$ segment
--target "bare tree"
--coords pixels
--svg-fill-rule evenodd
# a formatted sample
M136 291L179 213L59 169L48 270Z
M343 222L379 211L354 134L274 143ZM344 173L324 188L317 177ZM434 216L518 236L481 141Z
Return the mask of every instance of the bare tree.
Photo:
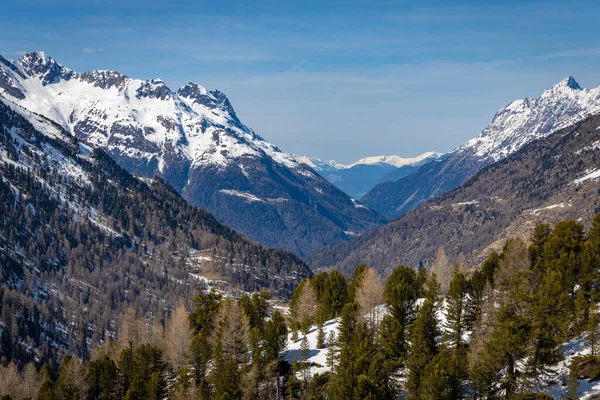
M22 378L14 362L10 362L7 367L0 366L0 396L9 396L14 399L20 399L25 397L23 385Z
M141 328L136 318L136 310L132 307L128 307L122 314L120 320L120 327L118 335L118 352L126 348L133 348L141 343Z
M500 306L507 304L510 294L510 285L522 272L530 270L530 263L528 247L522 239L518 238L514 238L507 241L502 253L502 259L499 268L496 269L494 277L495 286L499 293L496 300ZM528 289L533 290L530 286Z
M382 299L384 288L384 286L380 277L373 269L368 268L365 271L356 292L356 300L359 305L359 312L360 318L364 319L373 333L376 332L380 321L380 309L379 305L382 304Z
M316 293L310 281L306 281L306 283L302 286L300 295L297 302L294 312L294 317L296 324L300 326L302 330L306 333L314 321L317 310L317 298Z
M39 389L44 382L38 379L38 374L35 365L31 362L25 365L23 372L23 381L24 397L33 399L37 397Z
M443 247L439 247L436 253L435 260L431 268L431 272L435 272L439 282L440 286L441 293L444 294L446 293L449 287L450 283L452 279L454 269L450 262L448 257Z
M180 301L177 307L174 311L166 327L164 341L165 357L175 368L180 369L188 364L189 350L192 338L192 333L189 328L188 313L183 302L184 301Z
M219 310L214 318L213 341L215 345L220 345L221 349L221 356L225 362L234 359L239 363L243 363L247 350L249 327L249 323L248 319L237 303L228 299L220 302L219 306Z

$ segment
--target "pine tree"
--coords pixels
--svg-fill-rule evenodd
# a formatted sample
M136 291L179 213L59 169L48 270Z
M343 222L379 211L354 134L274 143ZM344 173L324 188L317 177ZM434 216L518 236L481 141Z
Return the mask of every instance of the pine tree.
M417 400L421 398L421 387L422 375L426 366L437 353L436 339L439 335L438 322L435 314L436 310L434 302L429 296L418 310L416 319L412 326L409 339L410 343L409 354L406 362L406 366L408 370L408 377L405 386L407 393L407 399L413 399Z
M242 398L243 393L241 387L241 380L240 373L237 362L233 359L231 359L223 363L218 361L213 375L215 383L214 398L221 400L237 400Z
M292 318L293 330L302 330L302 332L307 333L310 327L314 322L315 317L317 314L317 296L310 280L303 280L297 287L292 296L290 303L290 313Z
M569 367L569 374L566 394L564 398L566 400L575 400L579 399L579 389L580 385L579 384L577 366L575 361L572 361Z
M534 296L532 306L532 327L531 336L523 339L531 341L531 354L527 363L527 373L531 382L540 389L544 388L541 378L552 374L550 367L556 364L563 357L560 345L566 338L569 318L569 306L568 295L561 287L560 274L552 268L547 268L541 283Z
M325 332L323 328L323 324L321 322L318 326L317 343L317 348L319 349L323 349L325 346L325 341L326 337L325 336Z
M310 367L309 363L310 353L310 345L308 339L305 334L302 338L300 345L300 358L302 365L302 370L304 377L304 381L309 381L309 376Z
M324 286L322 298L320 303L324 310L322 314L323 320L324 321L335 318L339 316L344 305L350 301L350 297L348 291L348 286L346 282L346 278L337 270L333 270L327 277Z
M460 266L456 264L454 271L453 277L449 285L446 297L446 328L450 330L450 334L455 347L457 348L461 346L462 342L462 335L465 328L465 320L467 289L467 279Z
M280 376L281 372L280 363L284 355L287 348L287 332L288 332L284 317L279 311L275 311L270 320L266 322L265 327L264 341L265 357L267 362L275 362L276 393L276 397L279 398L280 392Z
M592 303L589 314L590 314L587 326L588 333L586 339L590 342L591 352L592 356L598 357L598 345L600 341L600 328L599 324L600 322L600 318L598 314L598 309L595 303Z
M178 305L167 324L164 341L165 356L168 361L178 370L182 368L188 364L189 356L189 348L191 344L192 337L192 333L189 328L188 313L181 299Z
M384 298L389 308L391 315L397 320L399 327L399 331L395 332L398 336L394 339L401 345L403 355L406 356L407 352L407 338L408 328L414 319L415 313L415 303L418 292L416 285L417 278L414 270L403 266L398 266L391 275L386 283L384 291Z
M327 365L332 373L335 372L335 364L337 355L337 351L338 343L336 337L335 331L331 330L328 336L327 341L327 353L326 357L327 361Z

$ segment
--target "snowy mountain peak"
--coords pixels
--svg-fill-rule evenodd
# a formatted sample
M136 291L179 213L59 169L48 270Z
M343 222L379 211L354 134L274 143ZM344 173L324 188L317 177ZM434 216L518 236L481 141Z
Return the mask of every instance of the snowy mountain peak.
M178 90L178 94L183 97L193 98L197 96L203 95L207 95L208 94L208 90L204 87L193 82L189 82L189 83L183 86Z
M72 74L72 71L64 67L42 51L27 53L17 62L18 67L28 76L39 76L44 86L52 83L56 83L61 79L69 78Z
M328 169L334 169L338 170L349 169L361 165L383 166L384 165L399 168L405 166L419 166L426 162L442 157L445 154L432 151L410 158L404 158L396 155L384 156L371 156L360 159L350 164L342 164L332 160L324 161L320 159L303 156L293 156L299 161L310 166L317 171Z
M600 88L588 89L583 89L572 76L568 76L535 98L527 98L510 102L507 106L499 110L490 124L483 130L479 136L467 142L456 150L456 154L471 153L480 158L495 161L499 160L518 150L524 145L532 140L544 137L559 129L563 128L589 115L600 111Z
M583 90L573 76L570 76L566 77L557 84L554 86L569 88L575 90Z

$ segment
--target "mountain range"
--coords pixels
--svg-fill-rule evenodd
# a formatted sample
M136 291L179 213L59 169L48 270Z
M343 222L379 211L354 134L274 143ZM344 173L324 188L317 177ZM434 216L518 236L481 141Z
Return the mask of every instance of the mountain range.
M366 205L393 219L417 207L429 199L457 187L484 167L502 159L515 152L530 141L547 136L558 129L569 126L585 117L600 111L600 88L582 89L573 77L569 76L535 98L527 98L513 101L496 113L492 121L478 136L459 147L441 160L425 164L416 172L398 180L381 183L368 192L361 200Z
M359 199L379 183L394 181L409 175L416 171L419 167L431 161L441 159L445 154L433 152L428 152L413 158L403 158L395 155L389 156L374 156L361 159L351 164L345 165L332 160L327 161L323 161L319 159L302 156L295 156L296 159L310 166L329 181L354 198Z
M92 147L102 149L133 175L145 177L160 176L188 201L213 213L219 220L265 245L287 249L301 255L306 255L322 247L340 243L386 222L385 218L356 201L322 177L310 167L266 141L240 121L227 97L222 93L190 82L174 92L161 80L141 80L130 78L116 71L97 71L78 73L63 66L43 52L25 54L20 60L13 61L0 57L0 94L27 110L44 116Z
M537 98L516 101L497 113L491 125L477 138L468 142L443 160L426 164L415 173L396 182L379 185L364 200L368 205L369 197L386 187L409 192L390 192L388 202L404 200L400 209L388 209L395 214L403 214L385 226L363 235L353 241L317 252L309 257L309 263L314 270L337 268L349 273L360 263L366 263L386 276L400 263L411 267L432 266L438 249L443 248L452 263L460 262L469 267L478 266L493 251L499 251L502 243L513 235L528 238L536 224L572 219L589 224L593 216L600 211L600 192L598 188L600 161L600 89L584 90L571 78L567 78Z

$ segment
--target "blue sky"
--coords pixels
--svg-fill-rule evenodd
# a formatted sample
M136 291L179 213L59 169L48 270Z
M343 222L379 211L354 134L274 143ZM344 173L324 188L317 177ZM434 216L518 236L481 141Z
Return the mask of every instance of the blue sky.
M0 17L0 54L15 60L24 51L44 50L64 65L76 70L114 69L136 78L161 78L174 88L191 81L226 92L242 121L285 151L346 162L369 155L392 154L413 156L429 150L448 151L478 134L492 118L496 110L515 98L535 95L570 74L584 87L600 86L599 1L587 1L415 2L393 1L210 1L24 0L5 2Z

